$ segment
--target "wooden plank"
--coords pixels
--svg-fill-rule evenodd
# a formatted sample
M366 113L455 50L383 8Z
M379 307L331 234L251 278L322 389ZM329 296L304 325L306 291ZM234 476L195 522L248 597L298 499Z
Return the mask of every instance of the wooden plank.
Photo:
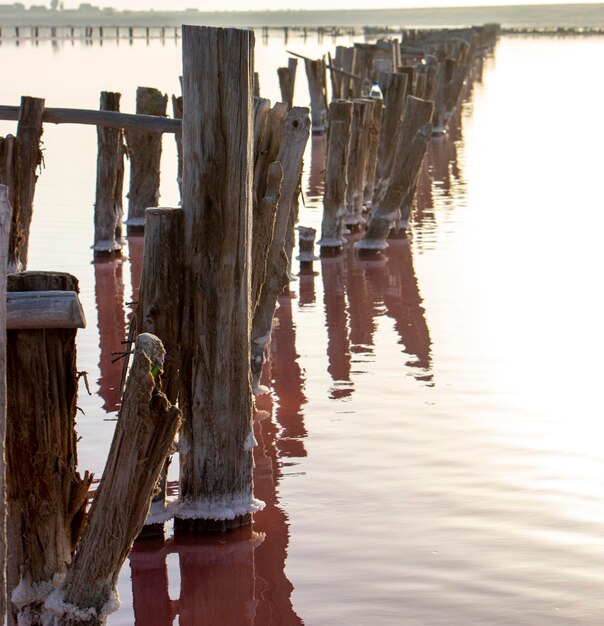
M7 322L7 329L14 330L53 328L67 328L74 329L86 327L85 315L77 293L73 291L24 291L22 292L8 292L6 298Z
M115 112L68 108L58 108L46 107L42 116L42 122L57 124L78 124L98 126L113 128L144 130L149 132L172 133L180 134L181 130L181 121L177 119L164 118L151 115L128 114ZM19 119L20 106L0 105L0 120L15 121Z

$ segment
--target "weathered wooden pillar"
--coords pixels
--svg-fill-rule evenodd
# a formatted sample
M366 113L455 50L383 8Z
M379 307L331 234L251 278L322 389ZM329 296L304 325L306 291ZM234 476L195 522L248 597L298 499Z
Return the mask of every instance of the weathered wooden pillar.
M335 100L330 103L329 112L329 126L324 196L323 201L324 205L321 229L321 237L318 243L321 248L321 254L339 253L344 242L344 218L347 214L346 205L346 194L348 175L348 162L353 102L342 100Z
M326 85L325 64L323 59L319 59L315 60L305 59L305 65L309 88L311 105L312 133L324 133L327 127L327 104Z
M291 223L291 214L295 212L294 199L298 194L303 155L310 131L310 122L307 108L294 107L287 116L278 154L275 160L280 162L283 170L283 177L274 228L272 243L268 252L266 262L266 279L260 290L260 295L254 311L251 336L251 350L254 388L258 388L264 357L264 350L270 339L272 321L278 296L287 284L287 275L289 259L285 251L286 241Z
M182 184L183 164L182 141L182 133L176 133L175 138L177 150L177 180L181 202L182 204ZM173 115L175 119L182 119L183 115L183 97L172 96Z
M17 210L17 219L18 237L21 241L17 261L17 270L23 270L27 269L29 236L33 212L33 203L38 169L42 162L42 153L40 147L40 141L42 133L42 118L45 102L42 98L22 97L17 130L18 146L17 175L18 187L18 195Z
M294 58L288 58L288 67L281 67L277 69L281 94L282 100L287 106L287 110L291 110L293 106L296 73L298 60Z
M96 254L105 254L120 253L122 248L121 242L116 239L116 231L119 231L118 224L121 219L121 211L116 200L117 194L121 197L120 174L120 160L123 168L123 131L117 129L97 126L98 150L96 191L94 216L95 220L95 228L93 248ZM112 92L101 92L100 110L119 111L120 94Z
M178 395L180 359L180 329L182 317L182 294L184 223L184 214L181 208L147 208L146 214L145 236L143 258L143 265L136 317L136 328L138 333L150 333L160 338L166 351L161 380L161 387L170 402L175 405ZM166 473L162 472L158 493L154 496L146 523L150 527L145 533L162 532L166 502Z
M298 226L299 254L297 258L299 261L301 270L312 270L313 266L313 263L317 258L314 253L315 240L316 236L316 229L310 227Z
M76 350L75 344L76 329L83 326L83 313L75 300L78 318L54 325L44 317L34 316L37 296L44 299L49 292L62 300L78 291L78 282L72 275L48 272L25 272L8 276L8 293L25 297L31 303L23 310L29 314L16 315L17 328L13 329L9 320L7 336L7 378L8 418L7 425L8 589L13 617L19 616L24 623L39 624L41 605L54 586L54 577L64 574L85 519L86 499L92 477L87 472L82 480L77 470L77 462L75 422L77 395ZM58 307L46 309L51 312Z
M5 486L6 470L5 464L6 414L7 402L6 389L6 328L7 324L6 299L8 256L8 246L11 228L12 210L9 201L9 189L4 185L0 185L0 613L2 623L6 614L6 560L7 552L6 529L6 490Z
M379 144L380 143L381 129L383 117L383 101L380 99L374 99L374 105L369 127L369 141L367 155L367 159L364 194L364 204L367 209L371 208L375 185Z
M45 602L45 617L63 626L100 626L106 622L107 615L118 608L116 586L119 571L135 539L143 525L154 489L180 423L181 411L172 405L161 391L159 381L162 371L165 353L161 341L152 334L140 334L136 341L132 365L124 393L122 406L105 469L90 510L88 523L63 583Z
M252 399L250 381L250 254L251 250L253 113L252 84L254 33L246 30L183 26L183 148L185 156L183 183L183 205L185 216L185 254L182 358L180 404L184 416L180 450L181 467L180 504L176 519L176 529L223 530L250 523L252 513L263 505L253 497L252 459Z
M16 137L12 135L8 135L5 137L0 137L0 184L7 186L7 200L12 209L12 213L9 238L8 243L8 272L17 272L21 266L20 251L22 243L22 230L19 225L18 218L18 205L19 201L18 184L18 141Z
M348 172L348 182L346 195L347 207L347 214L345 220L346 225L352 230L357 230L364 221L362 215L369 144L370 127L375 101L369 99L357 98L353 102L351 133Z
M128 218L126 222L128 229L139 229L144 228L146 208L158 206L160 181L160 166L162 147L162 133L153 133L132 129L126 129L125 136L131 171L128 198ZM136 95L136 113L166 117L168 96L163 94L158 89L147 87L138 87Z
M432 134L432 125L428 122L419 129L410 145L399 141L397 152L391 174L388 180L388 185L375 208L363 239L354 245L360 252L371 253L382 250L388 247L386 240L395 221L398 217L400 208L412 200L412 196L415 190L416 181L427 146Z
M406 75L401 73L381 73L378 78L384 101L384 110L381 130L376 173L377 178L381 179L387 176L392 164L396 147L396 141L408 91L408 79Z

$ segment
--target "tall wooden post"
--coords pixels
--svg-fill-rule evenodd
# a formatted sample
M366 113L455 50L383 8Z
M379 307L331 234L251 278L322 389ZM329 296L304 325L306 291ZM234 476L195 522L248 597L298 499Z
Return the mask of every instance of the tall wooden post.
M329 108L329 125L324 197L323 200L324 206L321 230L321 238L318 243L322 254L339 252L344 242L344 218L346 214L346 192L348 176L348 161L352 115L352 103L344 100L333 100Z
M376 174L378 180L387 177L392 165L398 133L408 91L408 77L401 73L381 73L379 77L379 83L384 99L384 112L383 116Z
M371 208L375 185L376 177L378 153L383 115L383 101L380 99L375 99L369 129L369 142L368 147L364 194L364 203L368 210Z
M158 206L160 179L160 166L162 146L162 133L152 133L126 128L125 135L131 168L130 183L128 197L128 218L126 223L129 229L140 229L144 227L145 213L146 208ZM162 94L159 90L148 87L138 87L136 97L136 113L165 117L167 109L167 95Z
M160 338L166 351L161 382L161 387L170 402L175 405L178 396L180 357L180 328L182 316L182 286L183 264L184 220L183 210L178 208L147 208L146 218L142 276L136 313L136 327L138 333L150 333ZM154 495L146 525L145 535L163 531L166 495L166 467L161 478L158 493Z
M293 58L288 58L288 67L280 67L277 69L282 100L287 106L287 110L291 110L293 103L295 84L297 65L297 59Z
M18 223L18 205L19 201L18 184L18 141L16 137L12 135L8 135L5 137L0 137L0 184L7 186L7 201L10 205L12 209L12 213L9 237L8 242L8 272L14 272L18 271L21 265L20 250L22 243L22 233Z
M123 165L123 130L98 126L97 131L98 147L97 174L95 208L95 228L93 248L96 254L120 253L122 248L121 242L116 239L116 233L119 229L118 224L121 220L121 209L116 201L118 194L121 198L121 191L119 171L120 167L119 163L121 159ZM112 92L101 92L100 110L119 111L120 94Z
M181 201L182 203L182 183L183 165L182 142L182 135L176 132L175 138L177 149L177 180ZM183 113L183 100L182 96L178 97L172 96L173 115L175 119L182 119Z
M8 259L8 245L11 227L12 210L8 200L9 194L6 185L0 185L0 614L2 622L6 613L6 553L7 549L6 540L6 500L5 477L6 410L7 406L6 385L6 290Z
M22 97L17 130L18 150L18 158L16 162L16 178L13 182L16 187L18 200L13 208L15 210L14 221L16 232L13 236L13 241L19 240L16 256L12 261L17 271L27 269L29 236L33 210L33 202L37 177L37 171L42 161L42 153L40 147L40 141L42 133L42 116L44 109L44 99L28 97Z
M254 33L246 30L183 26L183 148L185 156L183 182L183 207L185 215L185 252L182 362L180 403L184 419L181 441L180 507L176 519L176 529L223 530L250 523L252 513L263 505L253 497L252 459L252 400L250 380L250 258L251 254L253 109L252 84Z
M52 590L54 576L64 574L84 522L87 496L92 477L86 473L83 480L77 471L77 462L75 422L77 395L75 328L45 328L33 323L30 328L7 331L8 395L7 449L8 553L8 590L11 595L13 616L19 613L24 620L31 618L35 624L46 594ZM8 292L78 292L78 281L71 275L48 272L25 272L8 276Z
M319 59L315 60L305 59L305 65L309 88L311 104L312 133L321 133L325 132L327 125L327 104L325 64L323 59Z

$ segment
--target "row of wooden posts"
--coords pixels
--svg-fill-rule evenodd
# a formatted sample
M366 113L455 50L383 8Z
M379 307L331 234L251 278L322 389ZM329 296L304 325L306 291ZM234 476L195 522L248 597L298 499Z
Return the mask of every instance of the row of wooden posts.
M183 98L173 98L174 120L165 120L168 98L152 88L137 90L137 116L119 114L119 94L104 91L96 122L84 112L45 109L43 99L23 98L19 111L17 135L0 141L0 262L0 328L7 327L7 394L0 375L0 410L7 406L6 447L9 623L101 624L113 607L117 574L144 522L160 524L173 515L177 531L225 530L247 524L262 505L253 495L252 430L253 388L257 390L278 296L287 287L294 247L303 153L312 127L308 108L293 106L296 60L278 71L284 103L254 97L253 55L254 37L252 31L184 26L183 31ZM85 511L92 475L78 473L75 427L77 379L75 337L84 320L77 298L78 280L68 274L24 271L42 124L44 120L72 121L76 117L98 125L98 158L94 245L96 253L118 254L121 237L124 134L131 162L128 227L145 228L144 261L139 300L132 333L133 359L106 468L89 512ZM317 130L329 129L321 249L326 255L340 252L346 230L360 229L373 211L360 250L381 250L392 227L407 220L421 162L430 137L437 93L446 104L442 120L459 98L458 82L471 79L472 70L496 35L496 29L476 30L469 39L428 40L438 64L422 63L393 72L381 65L378 80L384 99L354 91L366 79L360 63L343 69L344 50L332 62L334 81L335 96ZM183 208L157 208L162 132L177 132ZM180 465L180 500L167 510L160 483L177 434ZM402 61L406 48L395 42L382 42L364 54L390 49L393 63ZM301 261L313 261L314 232L300 232ZM321 72L306 59L313 110L317 101L310 77ZM17 272L8 276L8 310L6 304L5 265Z

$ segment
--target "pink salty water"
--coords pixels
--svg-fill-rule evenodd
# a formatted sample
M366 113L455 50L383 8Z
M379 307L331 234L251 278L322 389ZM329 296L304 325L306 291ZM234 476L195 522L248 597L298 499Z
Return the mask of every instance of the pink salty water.
M360 261L348 246L341 258L322 260L292 283L292 297L281 297L265 379L272 392L258 401L255 494L267 503L252 527L229 535L173 537L138 544L120 574L121 609L109 619L109 625L328 625L485 626L596 626L604 623L604 398L602 392L602 356L604 349L602 147L604 134L599 115L604 94L600 63L604 55L604 38L502 38L447 136L431 140L408 240L394 241L381 261ZM44 136L46 168L38 181L29 268L65 270L79 277L88 327L78 335L78 367L88 372L92 395L80 388L79 464L100 477L115 423L120 367L110 362L120 346L140 270L142 239L130 237L123 260L93 264L91 250L97 136L91 127L46 126ZM149 85L176 94L181 64L178 44L124 40L100 45L2 42L3 104L17 104L20 94L46 97L47 105L97 108L100 89L123 92L123 111L133 111L136 85ZM325 139L312 138L305 161L303 225L319 226ZM262 95L277 100L276 67L287 62L282 37L256 42ZM161 205L178 205L174 141L165 137ZM287 47L315 57L335 44L290 37ZM308 104L306 81L299 67L296 104ZM0 123L0 134L14 130L14 124Z

